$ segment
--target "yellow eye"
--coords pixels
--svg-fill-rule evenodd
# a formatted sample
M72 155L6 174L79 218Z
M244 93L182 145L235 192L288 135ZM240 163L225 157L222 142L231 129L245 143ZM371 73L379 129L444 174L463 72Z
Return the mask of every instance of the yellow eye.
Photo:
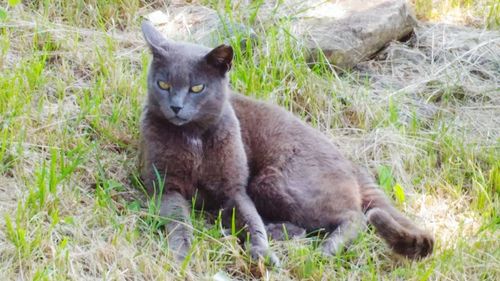
M170 90L171 86L169 83L162 81L158 81L158 86L163 90Z
M203 90L205 86L203 84L199 84L199 85L192 86L190 89L191 92L194 93L200 93L202 90L203 92Z

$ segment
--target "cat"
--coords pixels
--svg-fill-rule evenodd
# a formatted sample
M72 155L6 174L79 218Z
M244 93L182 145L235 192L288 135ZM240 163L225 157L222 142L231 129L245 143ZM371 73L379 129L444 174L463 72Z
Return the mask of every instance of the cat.
M227 75L232 63L233 51L227 44L211 49L203 46L172 41L165 38L146 20L142 26L144 36L153 56L148 75L148 98L141 122L141 175L151 193L157 177L164 177L165 192L161 207L161 215L174 218L167 226L169 233L169 245L182 257L188 251L192 235L189 219L188 200L196 195L196 205L209 209L237 210L239 222L247 225L250 236L252 258L267 257L275 264L280 264L276 255L269 250L264 222L269 223L275 233L282 224L309 231L324 230L329 234L320 246L324 255L334 255L350 244L367 225L371 224L394 251L409 258L422 258L432 253L434 240L429 233L419 228L395 208L366 171L343 157L339 150L323 134L280 107L231 92Z
M224 46L210 50L194 45L171 42L164 38L147 20L142 26L143 34L153 56L147 78L148 98L142 115L140 151L141 165L141 177L150 195L162 190L160 215L170 219L166 225L169 246L177 259L183 259L188 253L193 237L189 214L191 198L196 198L196 207L210 210L222 208L226 210L236 209L238 221L242 224L246 224L250 239L250 252L253 259L268 258L272 264L279 265L279 260L269 249L267 236L264 224L246 190L249 174L246 155L241 138L239 122L228 98L228 79L226 74L230 67L233 54L231 48Z

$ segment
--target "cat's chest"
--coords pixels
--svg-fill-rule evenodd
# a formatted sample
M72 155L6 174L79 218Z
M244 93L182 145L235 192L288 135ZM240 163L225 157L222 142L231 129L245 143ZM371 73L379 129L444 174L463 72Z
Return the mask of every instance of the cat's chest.
M169 170L177 175L181 175L185 178L189 178L189 182L195 187L200 185L201 182L208 189L214 182L221 181L219 180L225 176L222 168L223 164L219 156L218 152L214 150L213 141L194 136L183 136L182 139L178 139L169 146L168 153L166 153L167 166L167 175Z
M167 174L169 170L176 175L182 175L191 182L195 182L198 178L202 176L203 168L204 148L203 141L201 138L193 136L182 136L182 137L169 144L166 155L165 156L167 164Z
M200 162L203 157L203 148L204 150L202 138L193 136L189 136L184 138L183 142L186 150L191 152L197 159Z

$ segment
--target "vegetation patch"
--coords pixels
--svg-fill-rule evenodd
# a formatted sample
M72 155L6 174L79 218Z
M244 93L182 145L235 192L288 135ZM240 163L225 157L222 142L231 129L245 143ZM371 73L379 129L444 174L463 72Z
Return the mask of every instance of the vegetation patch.
M217 221L209 223L201 212L192 211L196 240L185 263L175 263L168 251L166 234L154 200L147 201L136 180L136 167L139 120L146 92L146 72L150 57L139 30L141 16L164 7L166 1L119 0L95 1L0 1L0 275L7 280L86 280L90 279L147 280L263 279L268 280L364 280L368 279L429 280L500 280L500 246L500 49L497 1L413 1L421 18L441 23L423 23L408 42L393 42L372 60L359 64L355 69L340 73L324 60L312 66L307 64L302 43L287 34L287 22L261 21L255 17L260 1L246 9L239 9L238 1L195 1L227 14L229 19L252 27L260 40L244 45L238 44L246 34L236 34L234 39L235 59L230 78L234 90L256 98L280 104L326 134L354 161L370 168L384 190L406 214L429 228L436 238L435 253L423 261L409 261L394 255L371 230L360 236L351 248L334 257L324 258L316 250L318 239L308 238L270 243L283 262L282 268L272 269L252 262L233 236L224 236ZM460 9L465 21L447 21L445 11Z

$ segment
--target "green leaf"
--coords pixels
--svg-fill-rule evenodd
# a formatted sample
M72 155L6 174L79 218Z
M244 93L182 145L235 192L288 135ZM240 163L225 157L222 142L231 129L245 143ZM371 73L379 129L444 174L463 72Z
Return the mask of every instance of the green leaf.
M0 7L0 21L5 21L3 20L7 19L7 12L4 8Z
M397 201L400 203L404 203L405 201L405 195L404 190L401 186L400 184L397 184L393 186L393 191Z
M399 115L398 109L396 105L391 98L390 100L389 98L389 119L392 124L396 124L398 123Z
M500 163L498 163L490 170L489 175L489 181L491 188L492 193L500 193Z
M8 0L8 4L13 7L14 6L18 5L19 4L21 0Z
M139 201L135 200L133 201L127 205L127 208L132 211L140 211L141 207L141 205Z
M74 217L70 216L68 216L64 218L64 223L71 225L74 225L75 223Z
M117 191L124 191L125 189L125 188L122 183L119 182L115 180L111 179L110 179L105 182L105 190L108 191L114 190Z
M380 166L378 170L378 174L379 184L382 189L387 193L385 194L390 194L392 190L394 180L393 179L392 172L389 166Z

